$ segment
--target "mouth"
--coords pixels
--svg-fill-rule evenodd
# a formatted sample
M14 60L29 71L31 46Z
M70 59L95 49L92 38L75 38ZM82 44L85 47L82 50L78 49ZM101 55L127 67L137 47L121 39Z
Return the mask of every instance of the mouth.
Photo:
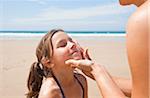
M79 51L77 50L73 51L71 54L71 58L74 59L81 59L81 56Z
M71 55L77 54L80 53L76 50L72 52Z

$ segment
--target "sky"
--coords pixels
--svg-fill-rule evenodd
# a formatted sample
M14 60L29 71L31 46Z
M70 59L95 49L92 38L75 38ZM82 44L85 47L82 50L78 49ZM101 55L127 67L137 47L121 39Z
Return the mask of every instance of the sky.
M136 10L135 6L131 5L132 6L122 6L119 4L119 0L0 0L0 31L25 31L23 30L30 31L45 31L56 28L59 28L70 31L123 31L125 30L128 19L132 13Z

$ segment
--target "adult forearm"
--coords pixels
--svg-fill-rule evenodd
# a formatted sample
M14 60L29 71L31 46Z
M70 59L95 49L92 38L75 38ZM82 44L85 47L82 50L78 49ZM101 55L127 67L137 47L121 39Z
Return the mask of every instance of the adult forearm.
M109 75L116 84L127 97L131 97L132 86L132 82L131 79L126 79L121 77L117 77L110 75ZM94 76L92 75L93 74L86 71L82 70L83 73L92 79L95 80Z
M114 81L122 91L127 97L131 97L132 87L132 83L131 79L128 79L120 77L111 76Z
M125 98L125 96L122 92L121 90L116 84L110 76L103 66L100 66L96 64L93 64L92 67L93 71L92 69L92 72L91 72L94 77L101 92L104 98Z

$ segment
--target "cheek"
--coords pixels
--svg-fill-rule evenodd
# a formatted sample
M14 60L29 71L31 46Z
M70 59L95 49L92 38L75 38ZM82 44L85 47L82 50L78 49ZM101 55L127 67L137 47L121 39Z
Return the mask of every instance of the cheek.
M55 51L53 56L56 61L63 61L68 59L68 51L64 49L59 49Z
M83 56L81 52L79 51L78 55L79 53L78 58L79 59L83 59Z

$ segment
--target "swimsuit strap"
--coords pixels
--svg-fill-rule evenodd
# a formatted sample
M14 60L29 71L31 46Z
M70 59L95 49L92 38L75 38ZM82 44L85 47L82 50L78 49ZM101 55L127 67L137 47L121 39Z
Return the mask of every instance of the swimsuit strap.
M83 92L83 98L84 98L84 88L82 84L76 76L74 74L74 76L77 80L81 87Z
M63 98L65 98L65 93L64 95L63 89L62 89L60 84L56 77L55 77L53 73L52 75L54 79L58 85L61 91L62 95ZM83 98L84 98L84 88L82 84L75 75L74 76L78 82L82 89L83 93Z
M59 82L55 76L54 75L53 73L52 75L53 77L59 87L62 94L62 98L65 98L65 96L60 84L59 83Z

